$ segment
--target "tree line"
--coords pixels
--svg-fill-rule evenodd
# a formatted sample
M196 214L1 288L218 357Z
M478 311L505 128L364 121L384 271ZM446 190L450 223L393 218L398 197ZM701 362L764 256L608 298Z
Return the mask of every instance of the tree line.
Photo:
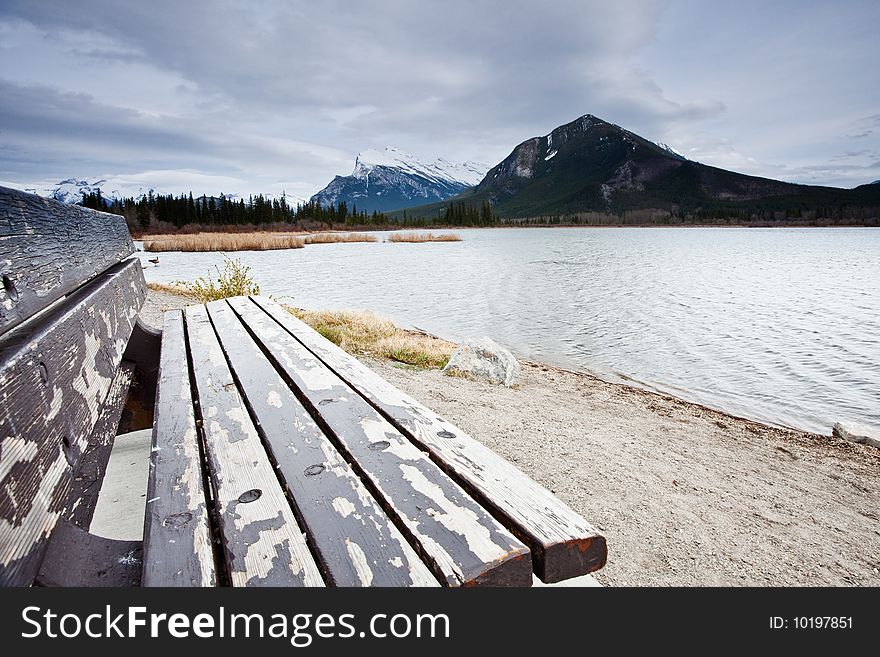
M190 226L206 227L287 225L291 227L310 228L317 224L333 227L338 226L382 227L388 225L388 220L383 213L360 211L355 207L349 208L345 201L326 207L316 202L291 204L283 194L280 198L268 198L261 194L233 200L223 195L194 197L192 193L179 195L150 193L140 198L106 199L97 191L83 194L81 205L90 208L123 215L134 232L178 230Z
M148 232L172 232L187 228L254 227L288 227L310 230L316 227L361 228L458 226L482 226L499 225L500 219L494 215L490 203L485 202L479 207L465 203L451 202L437 219L421 217L406 217L392 222L382 211L359 211L354 204L350 208L345 200L325 206L316 201L296 204L289 203L284 195L279 198L267 198L261 194L232 200L224 195L194 197L192 193L178 195L149 193L139 198L107 199L99 191L83 194L81 205L90 208L123 215L133 233L142 234Z
M487 226L560 226L725 224L730 225L878 225L878 208L857 205L793 208L764 207L716 208L698 208L683 212L677 206L667 209L654 208L626 210L617 213L590 211L515 218L498 216L487 200L478 206L468 202L450 201L444 206L434 205L433 218L412 214L412 210L394 213L393 219L380 212L361 211L343 201L327 206L314 202L291 204L283 194L279 199L259 195L234 200L223 195L194 197L192 193L175 196L150 193L140 198L106 199L97 191L83 195L81 204L87 207L124 215L132 234L212 230L247 230L253 228L286 229L290 230L416 228Z

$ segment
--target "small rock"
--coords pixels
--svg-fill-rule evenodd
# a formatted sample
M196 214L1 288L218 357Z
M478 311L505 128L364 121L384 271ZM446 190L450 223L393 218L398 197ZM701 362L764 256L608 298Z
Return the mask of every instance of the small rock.
M857 443L870 445L876 448L880 448L880 430L862 424L847 422L838 422L833 425L832 434L835 438Z
M483 337L476 340L468 340L454 352L444 370L462 373L472 377L484 379L510 387L518 380L520 373L520 366L516 359L510 352L487 337Z

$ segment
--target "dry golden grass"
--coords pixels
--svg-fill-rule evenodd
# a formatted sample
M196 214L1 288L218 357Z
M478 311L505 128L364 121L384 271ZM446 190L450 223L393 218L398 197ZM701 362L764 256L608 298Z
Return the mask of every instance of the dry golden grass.
M287 234L267 233L198 233L194 234L160 235L145 238L143 242L144 251L158 252L171 251L199 252L214 251L222 251L269 250L303 248L305 244L304 238Z
M386 241L396 243L413 243L436 242L454 242L463 240L460 236L454 233L446 233L440 234L424 233L407 232L403 233L391 233Z
M313 311L286 307L288 311L316 330L325 337L353 355L364 354L390 359L403 363L425 368L443 368L457 345L450 342L423 334L401 329L388 320L364 311Z
M360 233L351 233L347 234L339 233L320 233L305 237L305 244L309 245L312 244L350 243L357 242L378 242L377 236Z
M185 287L181 284L168 284L153 282L147 282L147 288L152 291L168 294L187 297L195 299L195 296Z

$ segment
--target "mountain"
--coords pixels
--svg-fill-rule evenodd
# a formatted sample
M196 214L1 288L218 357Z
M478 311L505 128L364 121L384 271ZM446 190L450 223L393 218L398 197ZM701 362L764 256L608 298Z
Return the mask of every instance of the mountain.
M37 194L41 196L54 199L64 203L73 204L79 203L82 199L84 194L100 193L106 200L120 199L131 196L138 198L147 195L151 190L155 193L154 189L141 186L133 187L110 182L105 179L90 181L71 178L62 181L55 185L33 188L26 188L25 191Z
M421 203L445 200L480 182L488 167L475 163L454 164L442 159L429 163L423 162L392 147L387 147L384 151L370 150L360 153L357 157L353 172L348 176L337 176L323 189L311 197L311 202L317 202L324 206L335 205L344 200L350 209L356 204L358 211L376 211L385 212Z
M839 207L880 207L880 188L867 184L852 190L794 184L737 173L691 161L665 144L652 142L621 127L587 114L540 137L534 137L521 143L501 162L492 168L477 186L459 195L455 200L478 206L489 200L496 215L510 218L567 215L592 211L619 215L631 210L656 210L681 216L693 214L748 217L781 211L787 216L800 216L800 211ZM438 217L446 203L407 209L410 217Z
M62 181L55 185L36 187L22 187L23 191L34 193L47 198L51 198L69 204L75 204L81 202L84 195L100 192L103 198L109 201L131 198L137 200L148 195L151 191L154 195L170 193L152 187L102 179L91 181L84 179L71 178ZM284 196L288 204L295 207L306 202L304 198L289 194L282 194L262 193L263 198L270 201ZM233 200L237 201L242 198L247 201L248 195L230 193L222 195L228 200ZM205 201L214 198L215 202L219 200L220 195L193 194L196 199L205 197ZM175 196L180 194L176 191Z

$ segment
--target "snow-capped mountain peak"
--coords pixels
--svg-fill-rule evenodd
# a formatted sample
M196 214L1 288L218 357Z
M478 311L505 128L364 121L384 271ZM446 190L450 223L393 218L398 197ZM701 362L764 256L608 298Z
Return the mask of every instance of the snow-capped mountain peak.
M423 203L447 199L480 182L488 169L487 165L471 162L455 163L439 158L431 162L425 162L394 147L388 147L381 151L373 149L363 151L357 156L352 173L348 176L337 176L323 189L314 195L311 200L328 206L344 201L350 206L356 205L359 210L376 211L388 211Z
M489 167L483 164L470 162L458 163L453 163L441 158L429 163L423 161L394 147L389 146L382 151L374 149L369 149L358 154L352 176L361 179L378 166L397 169L404 173L452 183L463 183L469 186L479 184Z

